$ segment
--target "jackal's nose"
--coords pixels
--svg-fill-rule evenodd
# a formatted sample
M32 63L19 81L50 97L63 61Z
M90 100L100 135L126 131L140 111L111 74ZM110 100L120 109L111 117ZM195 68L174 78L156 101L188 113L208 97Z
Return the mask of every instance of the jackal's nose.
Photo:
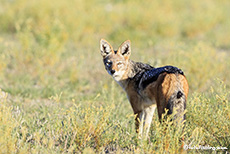
M115 70L112 70L110 71L112 75L115 73Z

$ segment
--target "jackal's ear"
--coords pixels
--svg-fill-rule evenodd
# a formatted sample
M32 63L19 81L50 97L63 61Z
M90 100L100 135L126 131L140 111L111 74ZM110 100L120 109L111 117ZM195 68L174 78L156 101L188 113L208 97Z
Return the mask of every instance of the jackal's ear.
M101 55L104 57L108 55L109 55L109 54L114 52L112 47L105 39L101 39L100 41L100 45Z
M119 53L125 57L125 59L128 59L131 54L131 44L130 40L128 40L123 43L121 45L118 50Z

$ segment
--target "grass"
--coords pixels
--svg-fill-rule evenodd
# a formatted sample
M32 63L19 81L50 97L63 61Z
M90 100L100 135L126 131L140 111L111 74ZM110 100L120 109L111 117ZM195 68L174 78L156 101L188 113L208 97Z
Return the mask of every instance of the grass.
M223 147L228 148L223 150L210 150L188 149L188 153L220 153L229 152L229 136L230 120L229 97L230 83L228 79L230 75L229 66L230 36L228 15L229 11L229 1L225 0L221 1L214 0L206 1L148 1L144 3L137 1L106 1L100 0L94 1L68 0L70 1L52 0L28 1L24 0L12 1L0 0L0 86L1 90L0 95L0 153L181 153L180 137L185 135L185 144L194 147L198 146ZM184 71L190 86L190 91L187 106L187 119L184 132L180 127L175 129L168 120L165 125L159 123L156 114L153 120L148 141L138 141L134 126L134 116L130 105L123 91L112 79L104 69L99 49L99 38L104 38L117 48L125 39L130 39L132 43L132 54L131 59L148 63L154 66L173 65L177 66Z

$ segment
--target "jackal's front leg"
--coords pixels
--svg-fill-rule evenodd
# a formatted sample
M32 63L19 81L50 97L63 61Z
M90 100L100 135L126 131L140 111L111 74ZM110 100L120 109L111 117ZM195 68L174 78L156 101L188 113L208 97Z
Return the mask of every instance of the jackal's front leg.
M150 130L150 126L152 121L152 118L156 107L155 103L154 105L152 105L148 107L147 107L143 110L137 114L135 121L136 128L136 132L138 133L139 138L142 138L144 136L146 138L147 138L149 130Z

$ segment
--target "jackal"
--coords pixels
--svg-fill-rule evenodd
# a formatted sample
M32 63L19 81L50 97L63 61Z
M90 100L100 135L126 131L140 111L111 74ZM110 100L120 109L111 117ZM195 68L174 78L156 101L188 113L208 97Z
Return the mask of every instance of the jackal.
M162 114L165 113L165 109L168 109L167 115L171 114L176 111L173 119L181 119L178 121L182 122L185 118L184 111L186 107L186 102L189 88L188 83L184 74L181 69L171 66L167 66L156 68L146 64L139 62L135 62L129 59L131 52L131 44L130 39L121 44L118 50L113 50L113 48L106 40L102 39L100 41L100 47L101 53L106 70L123 89L126 93L129 101L132 107L134 114L137 115L135 120L137 134L138 133L141 137L143 133L147 137L149 130L150 126L155 109L157 106L158 115L159 119L162 120Z

